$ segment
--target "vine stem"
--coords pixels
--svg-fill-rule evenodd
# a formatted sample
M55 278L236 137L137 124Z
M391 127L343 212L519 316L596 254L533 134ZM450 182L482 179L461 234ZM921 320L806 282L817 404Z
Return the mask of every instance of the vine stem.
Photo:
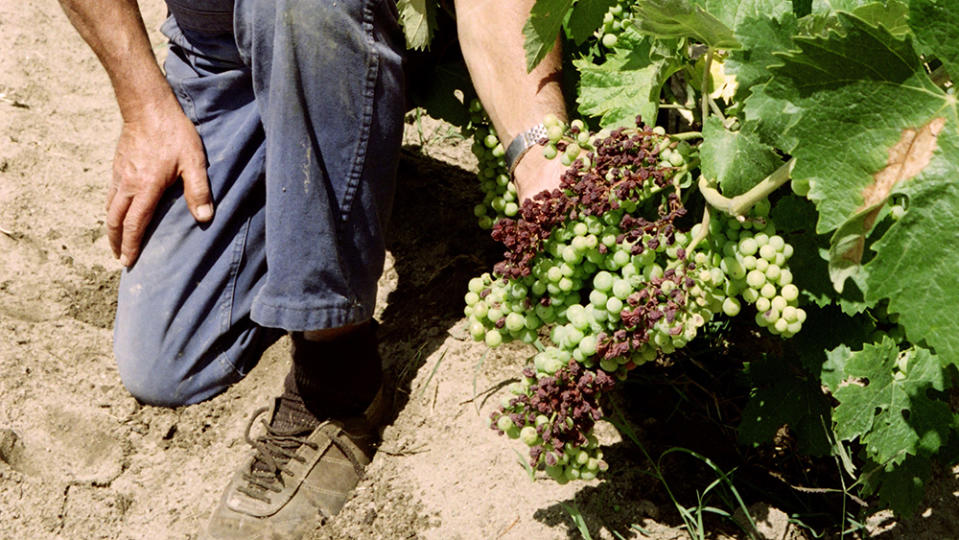
M708 204L704 209L703 217L701 223L701 228L697 235L690 242L686 249L687 253L692 253L699 243L705 239L708 235L711 216L710 211L710 207Z
M705 177L701 175L698 183L700 191L709 205L730 215L737 217L743 216L755 203L765 198L790 179L791 172L795 164L795 158L792 158L748 191L740 195L730 198L723 196L716 188L712 187Z
M668 138L676 140L686 140L697 139L702 138L702 133L698 131L686 131L688 132L683 132L671 134L668 134Z

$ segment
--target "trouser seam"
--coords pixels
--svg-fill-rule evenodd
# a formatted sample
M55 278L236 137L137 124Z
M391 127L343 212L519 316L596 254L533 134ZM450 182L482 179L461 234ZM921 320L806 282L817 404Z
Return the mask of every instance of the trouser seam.
M376 83L379 73L379 56L374 37L373 12L372 1L367 1L364 6L364 13L363 28L366 34L369 47L369 56L363 96L364 100L361 127L353 162L348 176L349 180L344 196L343 212L340 217L342 222L348 221L354 195L358 185L364 166L368 148L374 106Z

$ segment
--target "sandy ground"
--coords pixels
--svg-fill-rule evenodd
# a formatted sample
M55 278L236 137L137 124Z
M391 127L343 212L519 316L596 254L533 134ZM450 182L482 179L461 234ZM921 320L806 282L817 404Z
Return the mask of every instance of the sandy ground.
M222 395L196 406L172 410L139 405L122 387L111 355L111 330L119 266L109 254L103 226L103 200L120 121L107 78L53 0L0 1L0 252L0 539L66 538L195 539L233 469L250 452L242 437L250 414L277 393L288 365L285 339L269 350L249 377ZM367 476L341 514L315 530L314 538L537 539L580 537L563 505L575 505L584 515L594 538L686 538L674 513L644 497L656 484L636 471L618 475L614 481L558 485L538 475L533 481L517 463L516 449L486 427L486 418L528 352L508 347L491 352L467 338L460 304L467 279L491 267L498 250L470 219L475 194L468 150L433 122L426 128L409 125L408 142L426 150L407 149L400 171L400 185L377 316L382 323L381 350L397 390L393 416ZM877 538L958 538L955 477L938 492L924 523L901 527L876 517ZM164 48L156 29L163 15L162 1L141 2L159 54ZM784 514L768 537L803 538L797 527L787 530ZM604 429L604 442L623 448L616 430Z

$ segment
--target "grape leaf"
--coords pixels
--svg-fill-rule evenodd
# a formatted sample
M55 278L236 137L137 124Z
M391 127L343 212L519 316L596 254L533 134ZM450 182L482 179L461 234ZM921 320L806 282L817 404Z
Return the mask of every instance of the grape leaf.
M617 4L617 0L577 0L570 15L566 24L566 28L569 35L576 45L580 45L592 37L594 33L603 23L604 16L611 7Z
M845 33L795 39L804 52L784 55L784 65L772 68L774 75L764 90L769 108L781 97L797 110L782 141L793 144L783 149L797 158L793 181L809 182L809 197L820 211L817 232L835 231L830 259L835 283L854 275L870 303L895 294L898 312L911 314L901 322L913 341L924 339L941 354L954 359L959 353L959 335L948 330L954 326L947 314L959 309L959 297L948 284L955 283L955 272L926 252L930 238L955 239L954 182L959 155L955 145L943 149L943 140L954 138L959 124L955 98L942 92L929 81L909 40L895 38L884 28L870 26L850 14L839 14ZM889 229L890 240L875 242L876 255L864 275L859 267L864 253L865 240L890 194L912 189L930 192L911 208L930 206ZM929 310L930 301L940 309ZM783 121L775 118L774 125L781 126Z
M925 457L913 456L907 456L902 463L883 466L875 463L868 463L865 468L863 494L867 496L872 493L878 493L881 500L886 502L898 516L908 518L914 513L926 494L925 486L931 475L931 461Z
M944 371L939 359L928 350L916 348L901 352L893 340L886 338L877 345L868 344L847 358L844 370L847 380L835 391L834 396L839 402L833 414L836 435L841 439L849 441L859 438L870 458L879 463L901 463L907 455L929 455L937 451L948 438L952 428L952 415L947 403L928 397L928 390L944 390ZM896 366L905 364L904 374Z
M829 13L839 11L852 11L858 8L871 3L875 3L876 0L813 0L811 9L812 13Z
M575 0L536 0L529 17L523 27L524 41L524 47L528 71L532 71L554 46L564 19L572 6Z
M882 25L894 36L901 37L911 31L908 23L909 15L909 7L904 3L897 0L889 0L885 3L876 2L860 6L852 10L853 14L870 24L874 26Z
M750 95L744 102L744 113L746 122L753 124L762 141L779 149L792 148L798 144L798 140L789 128L801 120L800 109L793 100L780 92L775 96L770 94L769 89L770 82L762 84L753 86Z
M436 24L435 15L435 6L433 0L397 0L397 7L399 14L399 20L402 26L408 48L418 50L426 49L431 42Z
M746 192L782 164L782 160L771 148L760 141L759 136L745 125L739 132L728 131L718 117L713 116L708 118L703 129L703 142L700 148L701 165L704 175L711 180L718 181L724 196L731 197Z
M714 48L725 49L736 49L739 45L731 29L701 7L686 0L639 0L634 9L636 25L642 32L661 38L671 38L675 37L692 38Z
M786 2L779 0L741 0L733 3L727 0L704 0L704 6L707 12L714 16L737 34L740 26L747 20L754 20L761 17L766 18L778 18L792 11L792 7Z
M959 311L959 281L956 277L955 246L959 245L959 172L959 137L954 127L941 133L928 164L915 179L901 184L898 189L908 200L906 214L888 229L885 235L872 246L877 255L865 265L868 300L874 302L884 298L890 298L889 310L900 314L899 321L912 342L926 341L938 354L959 366L959 334L956 323L956 315Z
M825 429L830 413L830 408L818 381L792 363L779 358L755 361L749 364L748 375L754 388L742 415L742 419L738 429L738 437L741 443L750 444L771 442L782 425L789 425L797 440L801 453L823 457L831 452Z
M743 99L752 90L753 86L767 81L770 77L769 66L783 63L780 59L774 56L773 52L785 52L793 48L792 37L797 31L797 22L794 16L788 13L777 19L765 17L753 17L742 20L736 27L736 36L742 44L742 48L732 51L725 63L725 68L728 73L735 75L738 84L737 97Z
M959 79L959 11L953 0L909 0L909 24L921 44L924 53L930 53L940 60L954 80Z
M826 360L822 365L822 369L820 375L821 382L828 388L830 392L834 393L838 390L839 386L845 378L845 366L853 354L852 349L845 345L841 345L831 350L826 351Z
M628 29L620 35L612 54L608 55L604 63L599 65L585 59L573 60L581 76L578 98L580 113L601 118L600 123L603 127L633 125L637 115L641 115L648 122L654 121L657 115L660 90L666 79L678 69L678 63L655 52L649 39L639 35L632 29Z

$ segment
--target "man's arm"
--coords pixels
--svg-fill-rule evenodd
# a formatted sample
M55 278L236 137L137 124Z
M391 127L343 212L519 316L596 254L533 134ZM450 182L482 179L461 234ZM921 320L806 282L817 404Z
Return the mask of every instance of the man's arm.
M565 108L560 83L561 56L559 42L532 72L527 73L522 28L529 16L534 0L457 0L455 4L459 40L468 69L480 99L490 117L503 144L508 145L516 135L541 122L550 112L565 120ZM514 171L521 201L543 190L557 188L563 168L557 160L546 160L538 150L534 149L522 157Z
M191 212L198 221L210 221L213 211L206 173L202 144L194 126L184 114L156 61L136 0L59 0L69 19L93 50L109 75L123 120L123 127L114 158L113 175L107 202L107 230L111 247L123 266L132 265L139 253L143 235L163 192L181 176L184 182L184 196Z

